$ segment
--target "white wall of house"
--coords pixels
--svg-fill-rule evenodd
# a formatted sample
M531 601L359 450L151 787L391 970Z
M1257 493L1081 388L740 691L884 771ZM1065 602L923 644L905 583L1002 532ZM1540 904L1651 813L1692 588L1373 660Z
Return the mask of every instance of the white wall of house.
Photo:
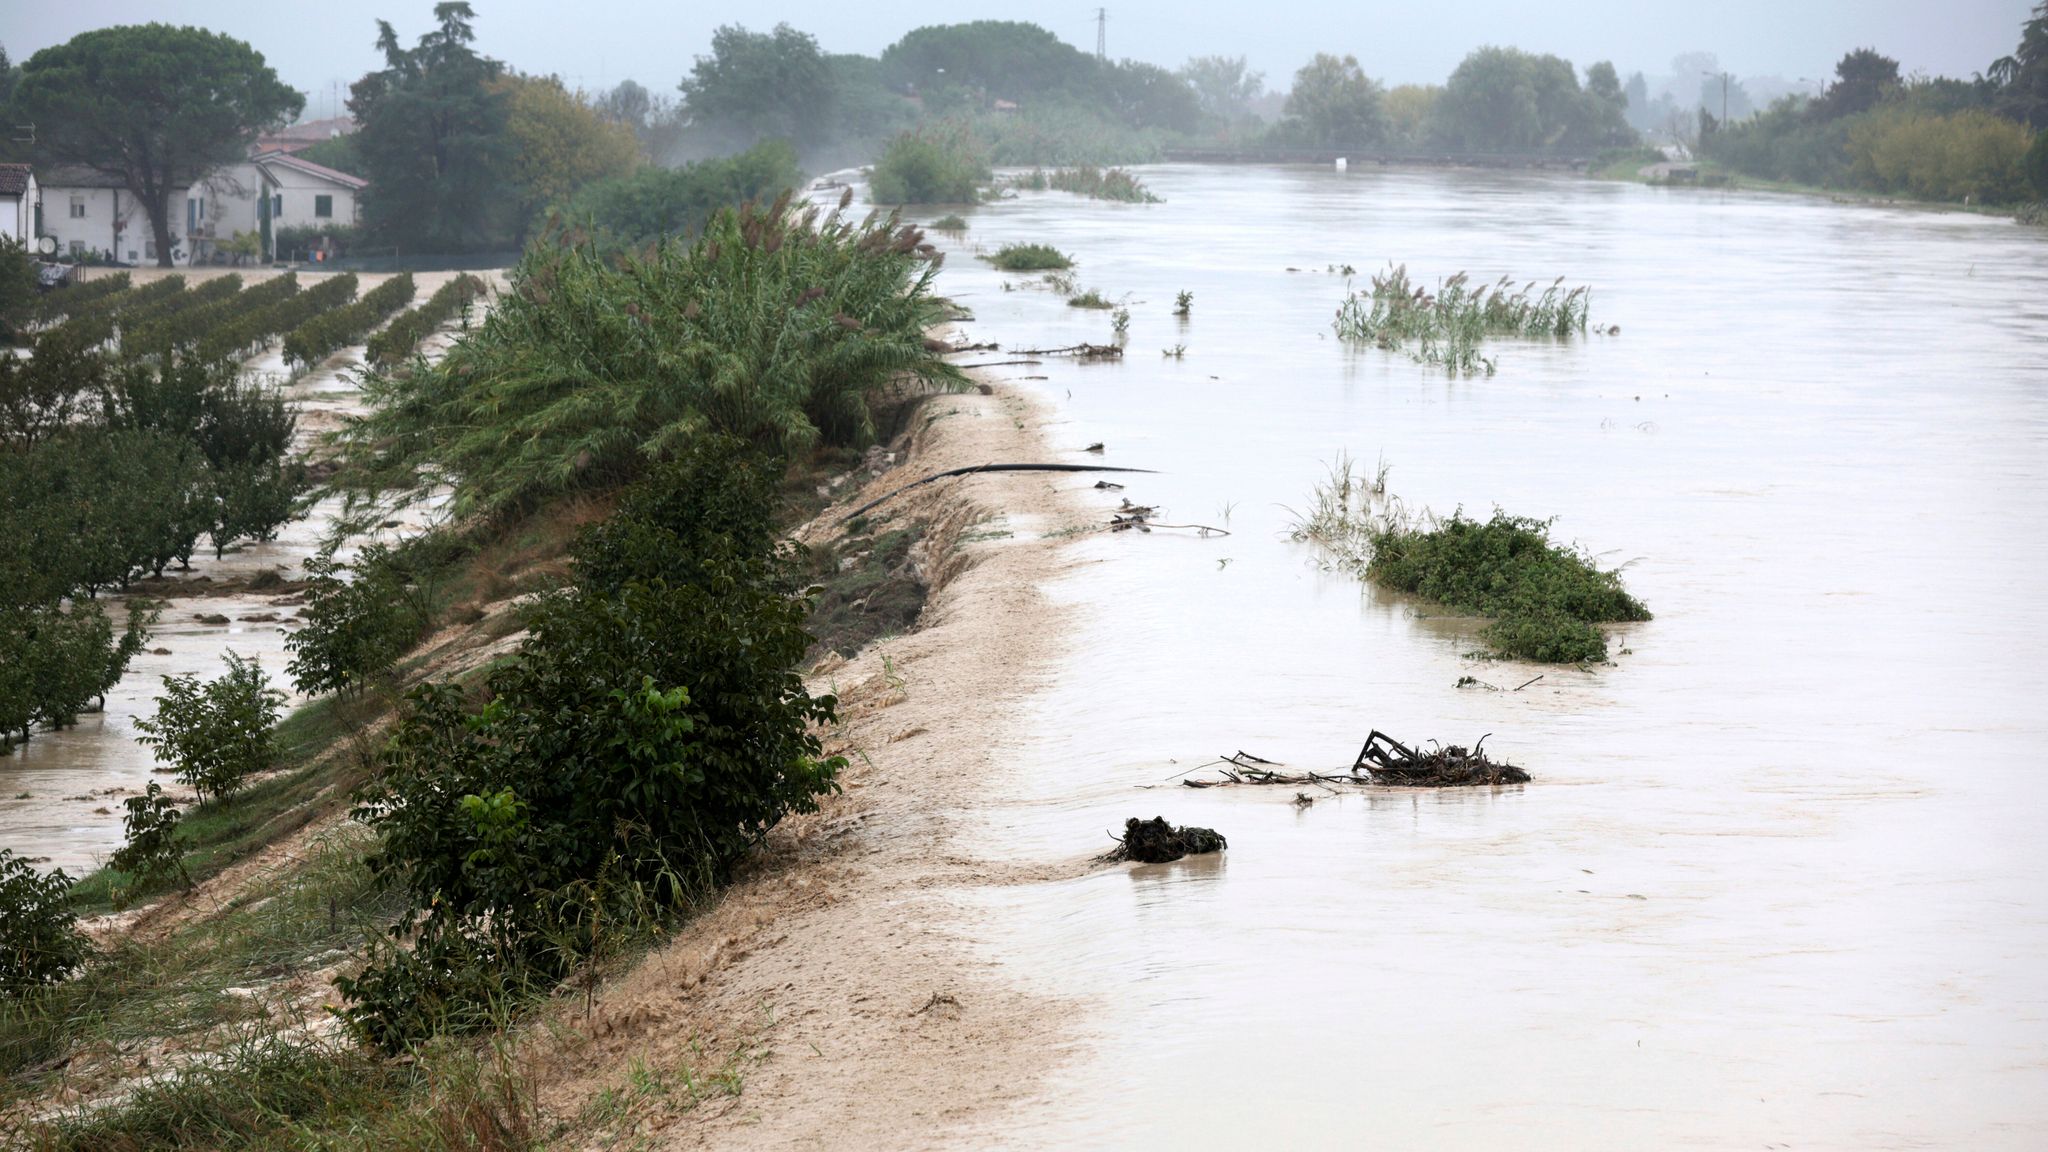
M70 257L93 253L110 253L122 263L149 265L157 261L153 230L138 198L124 188L46 186L43 193L44 233L57 237L61 256ZM230 166L191 186L182 197L172 197L169 222L175 265L209 261L215 248L242 232L261 234L260 200L275 190L257 165L247 163Z
M26 246L32 246L35 239L35 209L38 202L40 187L32 174L28 177L26 191L20 196L0 195L0 235L11 239Z
M273 227L318 227L326 225L349 226L359 223L357 189L319 174L303 171L281 161L262 165L277 185Z
M145 243L150 237L149 225L137 199L125 189L47 185L42 190L44 233L58 238L60 255L68 258L91 253L110 254L122 262L153 261L154 244L146 245L152 254L145 258Z

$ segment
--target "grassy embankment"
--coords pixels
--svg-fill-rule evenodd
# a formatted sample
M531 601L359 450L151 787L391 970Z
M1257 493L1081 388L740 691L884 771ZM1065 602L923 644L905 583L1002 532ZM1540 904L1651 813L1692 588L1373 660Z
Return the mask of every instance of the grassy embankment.
M376 838L340 817L364 783L394 769L378 723L431 723L403 693L437 679L472 697L485 679L502 701L551 689L548 670L582 658L526 633L516 654L505 645L533 620L523 598L567 585L577 572L604 571L617 592L563 591L545 612L633 613L655 603L622 580L662 553L665 527L611 510L615 493L639 480L650 448L703 429L751 432L784 462L777 517L785 525L816 510L820 477L860 462L862 446L893 431L919 393L959 379L925 348L924 330L939 314L916 233L809 219L786 225L778 212L729 220L693 246L669 245L637 268L596 253L537 251L515 278L515 299L438 369L373 379L368 390L384 405L358 432L376 450L353 461L360 493L409 477L413 495L459 469L460 530L411 575L430 591L428 640L347 696L315 700L281 726L285 768L229 800L195 809L183 827L187 869L201 882L198 901L176 896L103 944L103 956L77 978L0 1007L0 1062L12 1135L32 1147L515 1147L618 1119L603 1107L539 1132L531 1092L505 1061L512 1021L544 987L479 1005L497 1022L480 1036L427 1033L403 1040L409 1060L393 1065L331 1035L332 977L349 971L427 891L369 863ZM822 580L816 649L848 650L913 618L921 595L906 558L920 527L878 520L811 558L809 572ZM690 892L673 908L584 940L568 969L551 959L534 973L613 970L703 893ZM555 404L554 382L574 378L649 379L640 365L698 365L652 382L669 394L598 412ZM678 1068L629 1089L698 1098L738 1090L745 1054L737 1051L700 1069ZM479 401L512 437L494 435L451 446L417 432ZM391 984L369 986L373 1018L408 1025L456 1018ZM125 893L127 877L101 873L80 886L79 898L100 909ZM722 294L721 260L755 265L748 295ZM666 730L684 756L723 729ZM599 342L587 328L622 318L631 329ZM768 391L795 377L810 381L799 393ZM381 851L417 852L419 841L399 839ZM251 860L255 873L222 875L234 862ZM749 360L771 348L796 363ZM492 454L509 439L526 447L507 457ZM554 467L534 459L534 445L556 454ZM407 868L441 868L432 851ZM535 736L554 722L532 713Z

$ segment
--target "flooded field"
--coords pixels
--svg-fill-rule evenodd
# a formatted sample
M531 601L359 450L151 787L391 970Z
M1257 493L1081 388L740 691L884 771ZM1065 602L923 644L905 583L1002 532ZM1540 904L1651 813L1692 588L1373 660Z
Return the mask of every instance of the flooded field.
M1062 460L1159 469L1120 492L1171 522L1228 526L1231 536L1097 534L1072 545L1079 570L1051 591L1085 621L1058 676L1016 723L988 841L1031 859L1098 851L1129 815L1215 826L1230 838L1224 857L1096 872L1074 882L958 894L987 951L1022 981L1083 1003L1083 1043L1040 1103L985 1137L1014 1146L2025 1148L2048 1130L2048 837L2048 675L2036 654L2048 631L2048 236L1991 218L1527 176L1162 167L1143 174L1167 203L1143 208L1034 193L972 212L941 282L976 318L970 333L1013 349L1109 340L1112 320L969 257L1011 241L1046 241L1076 257L1075 288L1126 300L1133 316L1125 362L1004 368L1057 406ZM1413 507L1558 517L1554 533L1618 565L1657 619L1615 629L1616 666L1584 670L1475 660L1476 624L1363 588L1285 537L1293 514L1339 452L1390 464L1389 487ZM1426 283L1457 272L1592 285L1592 323L1621 330L1557 346L1498 341L1499 374L1456 382L1397 353L1339 347L1329 326L1347 284L1392 261ZM1510 789L1336 794L1177 787L1175 775L1239 748L1300 768L1346 767L1372 727L1415 741L1472 742L1530 769L1536 782ZM1067 525L989 524L1031 538ZM1186 324L1169 315L1180 290L1194 293Z
M290 690L285 646L300 599L286 591L246 590L247 578L271 570L290 580L303 579L302 561L318 551L339 509L339 497L321 501L268 542L241 544L217 560L203 538L188 571L168 570L176 590L164 607L147 645L106 699L105 711L82 714L75 728L37 732L30 741L0 755L0 845L82 877L123 843L122 799L138 790L154 775L182 795L182 789L155 762L149 749L136 743L135 718L153 716L164 676L189 675L210 679L221 674L228 651L257 661L278 688ZM292 380L277 349L253 358L245 367L258 377L288 381L285 393L301 410L296 438L303 451L361 407L354 375L364 349L360 345L337 354L321 367ZM420 300L431 294L450 274L417 275ZM451 337L432 336L422 350L437 355ZM118 620L125 611L121 597L111 596L108 609ZM362 276L365 290L386 277ZM354 542L337 552L344 560L354 553ZM420 522L409 515L394 533Z

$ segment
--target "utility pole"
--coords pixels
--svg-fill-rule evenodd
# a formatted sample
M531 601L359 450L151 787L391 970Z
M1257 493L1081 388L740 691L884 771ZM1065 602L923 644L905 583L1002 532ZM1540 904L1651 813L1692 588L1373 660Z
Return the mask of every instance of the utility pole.
M1726 72L1708 72L1703 70L1702 74L1711 77L1716 77L1721 81L1722 91L1722 101L1723 111L1720 123L1725 126L1728 116L1729 85L1733 74Z
M1096 54L1099 62L1106 60L1106 8L1098 8L1097 19L1097 31Z

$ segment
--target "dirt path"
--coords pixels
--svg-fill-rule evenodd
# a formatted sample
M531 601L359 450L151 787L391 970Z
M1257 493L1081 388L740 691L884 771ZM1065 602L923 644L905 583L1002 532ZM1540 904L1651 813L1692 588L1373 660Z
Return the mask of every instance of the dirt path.
M998 1122L1008 1107L1032 1094L1071 1035L1071 1009L1016 989L963 939L975 913L950 895L964 889L1045 880L1086 870L1085 854L1035 867L989 861L959 836L965 816L1001 793L1017 707L1054 668L1062 650L1063 614L1037 591L1067 563L1051 530L1094 518L1067 490L1082 486L1074 477L1007 473L932 485L893 501L890 510L929 519L924 563L935 588L919 632L873 644L851 663L820 674L821 688L840 690L844 727L832 743L851 757L843 795L778 831L769 860L666 946L601 992L590 1015L575 1010L533 1068L550 1119L605 1116L603 1123L573 1124L570 1140L596 1149L653 1137L654 1147L898 1149L956 1146L966 1134ZM1020 395L941 396L927 403L909 460L867 484L861 501L931 472L981 462L1054 460L1039 434L1038 412ZM1009 517L1014 536L962 544L962 531L996 513ZM686 1068L697 1090L678 1090Z

